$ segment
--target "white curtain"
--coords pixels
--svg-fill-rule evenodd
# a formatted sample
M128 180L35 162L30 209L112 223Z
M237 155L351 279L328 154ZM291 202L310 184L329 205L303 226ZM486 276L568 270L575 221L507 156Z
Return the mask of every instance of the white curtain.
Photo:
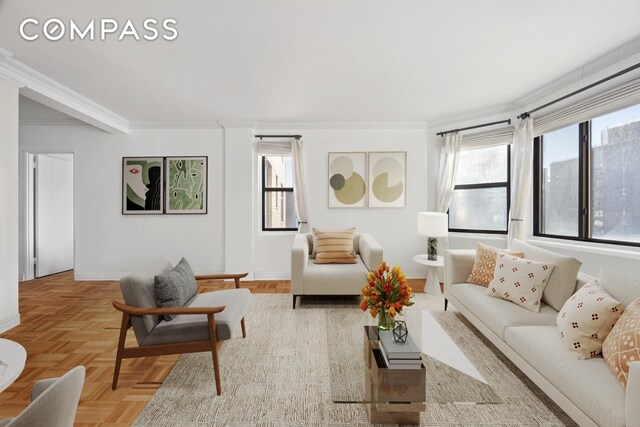
M296 211L299 224L298 233L306 233L310 231L307 198L308 190L306 185L303 146L302 141L298 139L293 141L291 144L291 151L293 155L294 183L293 183L295 202Z
M455 180L459 162L462 136L457 133L449 133L445 135L442 147L438 169L437 185L436 190L436 208L437 212L445 213L448 211L453 195L455 184Z
M526 238L526 233L525 218L533 181L532 177L533 161L533 118L528 118L521 121L514 136L514 142L512 148L513 166L513 173L511 183L511 202L509 216L508 241L509 246L515 237L522 240Z

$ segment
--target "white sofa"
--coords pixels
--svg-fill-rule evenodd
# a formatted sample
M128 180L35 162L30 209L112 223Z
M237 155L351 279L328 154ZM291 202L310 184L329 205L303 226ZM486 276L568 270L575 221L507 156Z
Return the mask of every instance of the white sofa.
M383 249L370 234L354 234L354 251L356 255L356 264L315 264L312 256L313 250L313 239L311 233L308 234L299 234L295 236L291 256L291 289L293 296L293 308L295 309L297 296L306 295L360 295L362 286L366 283L366 275L369 270L378 268L383 260Z
M556 324L557 311L543 303L539 313L535 313L504 300L485 295L486 288L466 282L475 261L475 250L449 250L446 255L445 280L445 297L483 334L544 392L581 426L640 427L640 362L632 363L626 392L618 382L601 356L587 360L576 360L561 341ZM593 278L579 273L576 285L576 290ZM618 297L625 305L631 303ZM640 288L636 296L640 298Z

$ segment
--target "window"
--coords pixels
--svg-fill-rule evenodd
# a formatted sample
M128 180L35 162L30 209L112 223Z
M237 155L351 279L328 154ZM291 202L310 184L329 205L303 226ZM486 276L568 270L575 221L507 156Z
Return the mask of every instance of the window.
M457 232L507 233L508 211L509 207L510 149L508 145L495 146L461 151L454 192L449 210L449 231Z
M291 156L275 155L265 155L261 157L262 161L262 231L278 231L297 230L297 220L295 210L295 203L293 189L292 162Z
M619 244L640 245L640 170L637 163L640 158L640 104L536 137L534 151L534 235Z

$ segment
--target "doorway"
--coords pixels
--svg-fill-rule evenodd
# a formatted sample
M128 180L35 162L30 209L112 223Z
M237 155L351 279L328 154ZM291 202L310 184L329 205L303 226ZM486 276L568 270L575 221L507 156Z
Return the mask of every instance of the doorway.
M74 153L27 153L27 161L25 189L25 232L23 237L26 241L25 272L25 281L74 269Z

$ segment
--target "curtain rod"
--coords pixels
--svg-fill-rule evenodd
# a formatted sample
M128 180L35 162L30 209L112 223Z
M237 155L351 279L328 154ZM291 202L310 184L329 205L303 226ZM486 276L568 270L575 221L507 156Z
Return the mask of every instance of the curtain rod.
M301 139L302 137L302 135L255 135L255 137L260 139L267 138L293 138L297 140Z
M543 105L521 114L516 117L519 119L525 119L529 117L533 113L548 107L559 102L592 88L615 78L630 72L636 69L640 68L640 63L631 66L616 73L595 82L586 86L561 97L547 103Z
M456 129L440 132L437 133L437 136L444 136L445 134L454 133L462 131L474 129L484 127L501 124L511 124L511 119L510 119L499 121L487 123Z

